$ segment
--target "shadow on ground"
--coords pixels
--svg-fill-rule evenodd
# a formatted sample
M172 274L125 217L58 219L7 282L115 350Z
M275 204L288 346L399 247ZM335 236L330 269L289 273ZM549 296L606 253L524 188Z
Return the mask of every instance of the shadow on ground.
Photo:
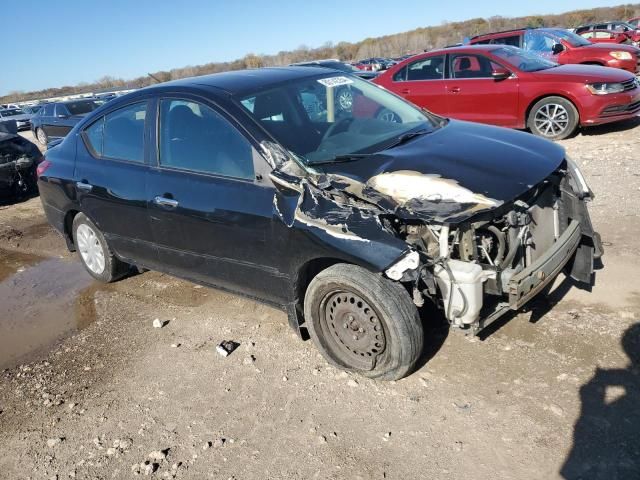
M568 480L631 480L640 478L640 322L628 328L622 337L621 344L630 361L627 367L622 369L597 369L591 380L580 388L581 409L580 416L575 425L572 448L560 472L563 477Z

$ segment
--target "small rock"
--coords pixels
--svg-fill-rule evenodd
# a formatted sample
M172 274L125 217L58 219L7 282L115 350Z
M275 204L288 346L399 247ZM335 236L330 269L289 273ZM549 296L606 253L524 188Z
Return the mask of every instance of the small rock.
M283 376L282 379L283 382L287 382L288 381L288 377L287 376Z
M560 407L558 405L552 404L549 406L549 410L556 415L561 417L562 416L564 415L564 410Z
M217 438L213 443L213 447L216 448L220 448L224 446L226 440L223 438Z
M358 385L359 385L357 381L353 379L350 379L347 383L348 386L353 387L358 387Z
M202 447L203 450L207 450L208 449L212 446L212 442L208 441L204 443Z
M250 355L244 359L243 362L244 365L252 365L255 363L256 359L254 355Z
M63 438L51 438L47 440L47 445L49 448L53 448L59 444L63 441Z
M115 455L117 451L116 448L110 447L106 450L106 455L111 456Z
M324 435L320 435L318 438L319 442L323 444L327 442L327 440L325 436Z
M389 441L389 440L391 436L391 432L386 432L383 437L383 441Z
M164 326L164 322L159 319L160 318L157 318L153 320L153 324L152 324L154 328L161 328Z
M148 454L148 458L152 459L150 460L162 461L166 458L167 452L167 450L156 450L158 451L153 451Z
M172 345L171 343L171 348L178 348L182 345L179 343L173 343Z

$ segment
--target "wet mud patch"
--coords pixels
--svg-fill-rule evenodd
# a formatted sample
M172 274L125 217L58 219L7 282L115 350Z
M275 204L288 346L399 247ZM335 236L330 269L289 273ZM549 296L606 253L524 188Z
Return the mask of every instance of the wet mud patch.
M79 262L69 261L58 258L47 258L15 252L0 250L0 341L0 368L7 368L27 359L64 337L94 322L96 317L94 298L96 291L105 287L92 279Z

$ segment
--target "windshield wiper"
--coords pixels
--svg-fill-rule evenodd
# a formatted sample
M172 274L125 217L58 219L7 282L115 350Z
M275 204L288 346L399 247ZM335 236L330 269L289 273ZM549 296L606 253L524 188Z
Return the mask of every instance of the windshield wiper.
M399 146L418 136L424 135L430 133L430 130L422 129L423 130L411 131L403 134L399 136L392 142L384 147L383 150Z
M354 161L371 156L372 154L368 154L362 153L364 154L351 153L353 154L344 154L336 155L326 160L308 162L308 165L312 166L317 165L322 165L336 163L342 163Z

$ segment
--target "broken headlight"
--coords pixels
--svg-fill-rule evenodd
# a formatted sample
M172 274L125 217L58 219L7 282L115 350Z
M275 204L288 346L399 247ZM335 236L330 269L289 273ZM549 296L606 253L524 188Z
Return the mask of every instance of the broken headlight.
M401 280L405 272L409 270L414 270L419 267L419 262L420 258L418 252L414 251L411 251L390 267L385 271L386 276L391 279L397 281Z
M567 166L570 176L573 181L573 187L575 192L581 199L585 197L593 197L592 192L588 186L584 177L581 171L576 163L568 157L566 157Z

